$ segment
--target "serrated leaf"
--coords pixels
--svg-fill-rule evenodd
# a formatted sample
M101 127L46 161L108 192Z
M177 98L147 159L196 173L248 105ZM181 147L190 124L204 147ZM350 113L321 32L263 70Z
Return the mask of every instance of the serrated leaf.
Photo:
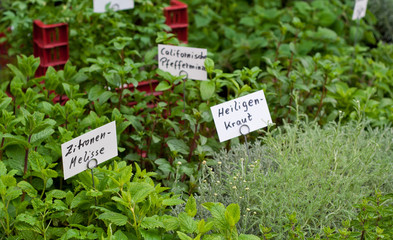
M151 229L147 230L140 228L140 230L139 230L142 236L142 239L155 240L162 240L162 238L161 234L158 229ZM134 237L133 239L135 239Z
M203 203L202 206L209 210L211 213L214 219L216 227L222 230L226 229L228 225L228 224L225 217L225 212L226 210L224 206L220 203Z
M12 101L12 98L10 97L4 97L6 98L2 98L0 102L0 110L5 109L7 108Z
M162 221L164 224L165 230L168 231L173 231L179 228L179 222L177 218L172 216L165 216L165 218L163 217Z
M162 201L162 205L167 206L173 206L178 205L184 203L184 201L180 199L175 198L171 198L169 199L165 199Z
M52 190L46 195L49 195L53 197L53 198L62 199L66 197L67 195L67 193L61 190L60 190L54 189L56 190Z
M160 69L158 69L157 68L156 73L164 79L168 80L172 80L173 78L173 76L168 72L164 71ZM155 89L158 91L161 91L159 90Z
M49 138L55 131L51 128L47 128L39 132L32 135L31 138L31 142L29 142L33 145L39 143L44 140Z
M79 230L73 229L68 229L66 233L62 235L61 240L75 239L79 239L78 238L80 235L78 231Z
M200 92L202 100L206 101L207 100L208 100L214 95L215 91L215 82L213 81L201 81L200 86Z
M99 197L103 195L103 193L94 189L90 189L90 190L86 192L86 196L91 197Z
M208 58L206 58L204 62L205 68L208 74L212 73L214 70L214 61L212 59Z
M109 97L110 99L111 97L116 95L115 93L108 91L103 91L105 92L101 93L98 99L99 103L102 104L108 101Z
M8 188L6 191L6 193L4 197L7 201L10 201L17 198L21 195L22 195L22 191L18 188L16 187L12 187L14 188Z
M8 187L12 187L16 186L16 180L13 176L9 175L3 175L5 176L1 176L0 178L4 185Z
M42 171L43 175L47 178L56 178L58 175L57 171L50 169L43 169Z
M28 159L31 166L31 169L36 172L41 176L42 176L42 171L45 167L46 163L44 157L37 152L33 151L29 153Z
M232 227L236 225L236 224L240 219L240 208L238 204L231 204L226 208L225 213L225 217L227 221L231 228Z
M192 217L190 217L187 213L183 212L181 212L178 217L180 228L181 230L186 232L188 233L192 233L196 232L197 228L197 224L196 221L194 221Z
M25 83L26 83L26 78L22 72L15 66L11 64L7 64L7 67L13 72L16 77L17 77Z
M171 85L166 81L160 81L158 85L156 86L155 91L165 91L171 88Z
M183 240L194 240L192 238L188 236L184 233L183 232L177 231L177 233L180 239Z
M8 133L7 133L3 135L3 138L6 140L4 146L12 145L16 144L17 145L21 145L25 147L26 148L30 148L31 146L22 136L18 136L12 135Z
M204 219L203 219L198 222L198 233L203 234L209 231L213 228L214 224L212 221L210 221L206 223Z
M60 200L55 200L53 204L52 203L51 208L59 212L63 211L67 211L68 209L67 205L62 201Z
M128 191L131 193L132 200L134 203L138 203L144 201L144 199L151 193L155 191L154 187L147 183L141 182L131 182L129 185Z
M5 165L4 162L1 161L0 164L0 176L6 175L7 174L7 170Z
M160 228L164 228L164 226L163 222L160 221L159 217L155 215L155 216L150 217L146 217L142 220L141 224L141 228L142 227L146 229Z
M18 221L29 224L29 225L34 226L38 223L38 219L30 215L22 213L23 214L19 214L16 218L16 221Z
M88 99L91 101L95 101L100 97L101 93L105 91L101 85L94 85L93 88L92 86L88 92Z
M103 213L98 216L98 219L104 220L114 224L118 226L124 226L127 222L128 217L122 214L109 211Z
M137 131L142 131L144 128L141 123L139 119L136 116L132 115L125 115L126 118Z
M178 152L184 154L188 154L189 152L189 148L185 143L184 141L178 139L172 138L167 141L168 146L172 152Z
M29 183L25 181L22 181L17 184L17 185L21 190L27 193L30 197L35 198L37 195L37 190Z
M113 236L115 240L128 240L127 234L126 236L121 230L117 230Z
M71 203L71 209L72 209L84 203L90 203L90 197L89 199L86 195L86 191L81 191L83 192L78 193L73 199Z
M195 217L195 216L197 212L197 207L195 198L191 195L188 200L185 207L185 212L191 217Z

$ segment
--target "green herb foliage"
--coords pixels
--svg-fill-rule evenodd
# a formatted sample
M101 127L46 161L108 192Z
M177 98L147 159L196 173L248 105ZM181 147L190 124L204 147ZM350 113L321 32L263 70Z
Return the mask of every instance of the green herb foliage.
M244 145L237 146L228 152L223 151L215 155L215 164L211 167L204 165L202 176L200 182L199 201L217 201L225 204L233 202L239 203L243 215L239 222L239 231L245 233L258 233L260 223L278 234L276 239L286 239L290 236L290 232L286 232L285 224L295 225L307 236L312 236L316 234L323 234L324 228L329 227L337 229L342 227L341 222L347 219L355 219L357 212L353 205L374 193L375 189L379 189L386 193L392 192L391 158L393 133L390 128L371 129L363 122L352 122L348 124L329 124L321 128L314 122L297 123L292 125L286 124L281 128L271 132L265 132L266 136L261 139L263 143L257 141L250 147L250 159ZM375 220L376 215L359 215L361 219L357 226L366 226L363 221L371 221L370 217ZM297 213L295 223L294 216L290 216L293 212ZM367 201L362 204L376 204ZM287 214L291 222L287 222Z

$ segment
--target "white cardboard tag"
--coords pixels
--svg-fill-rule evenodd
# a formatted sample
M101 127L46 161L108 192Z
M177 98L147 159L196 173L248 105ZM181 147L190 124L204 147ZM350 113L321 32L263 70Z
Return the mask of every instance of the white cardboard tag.
M114 120L113 122L109 123L84 134L61 145L63 165L64 179L67 179L87 169L88 161L94 158L97 160L97 165L106 161L118 155L116 125Z
M352 20L355 20L360 19L364 17L366 13L368 0L356 0L356 1L353 13Z
M204 62L207 56L207 51L206 49L186 47L181 47L175 46L158 44L158 57L159 69L166 71L170 73L175 76L179 76L184 74L178 74L182 71L186 71L188 75L188 79L201 80L207 80L207 73L204 64Z
M222 103L211 107L213 117L220 142L222 142L259 129L265 127L272 122L270 114L263 90L249 94L245 96Z
M102 13L106 11L105 7L109 2L110 4L110 8L114 10L115 11L130 9L134 8L134 0L93 0L93 11L96 13Z

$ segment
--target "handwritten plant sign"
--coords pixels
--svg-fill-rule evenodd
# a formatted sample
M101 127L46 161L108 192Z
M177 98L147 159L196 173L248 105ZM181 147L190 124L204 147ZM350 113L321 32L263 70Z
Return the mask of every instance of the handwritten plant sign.
M207 51L206 49L186 47L181 47L175 46L158 44L158 55L159 69L166 71L170 73L175 76L179 76L182 70L188 73L188 79L201 80L207 80L207 73L204 64L204 62L207 56Z
M360 19L364 17L366 13L368 0L356 0L356 1L353 13L352 20L355 20Z
M106 9L105 8L107 4L111 4L110 5L109 7L115 11L130 9L134 8L134 0L93 0L93 11L96 13L102 13L106 11Z
M222 142L242 135L240 129L243 125L247 125L250 132L257 130L266 126L272 122L270 114L263 90L261 90L242 97L216 105L211 107L211 110L213 117L220 142Z
M87 169L88 160L97 159L97 165L110 159L118 155L116 127L115 121L112 122L107 124L93 130L69 141L61 145L63 165L64 179L67 179Z

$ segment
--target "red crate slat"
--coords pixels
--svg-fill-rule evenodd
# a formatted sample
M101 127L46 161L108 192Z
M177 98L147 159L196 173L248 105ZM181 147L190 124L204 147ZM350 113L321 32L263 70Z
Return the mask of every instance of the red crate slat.
M164 15L166 19L165 23L172 29L172 33L174 33L180 41L187 43L188 41L188 14L187 10L188 6L184 3L177 0L171 0L170 2L170 6L165 8L164 9Z
M68 24L66 23L49 24L47 25L43 23L39 20L34 20L33 25L33 38L34 56L40 58L40 66L36 73L36 77L44 76L49 65L53 67L57 70L63 69L65 64L69 58L68 30Z
M33 39L38 43L44 46L49 44L58 43L68 44L68 24L64 23L51 24L47 25L46 25L39 20L34 20L33 25Z

